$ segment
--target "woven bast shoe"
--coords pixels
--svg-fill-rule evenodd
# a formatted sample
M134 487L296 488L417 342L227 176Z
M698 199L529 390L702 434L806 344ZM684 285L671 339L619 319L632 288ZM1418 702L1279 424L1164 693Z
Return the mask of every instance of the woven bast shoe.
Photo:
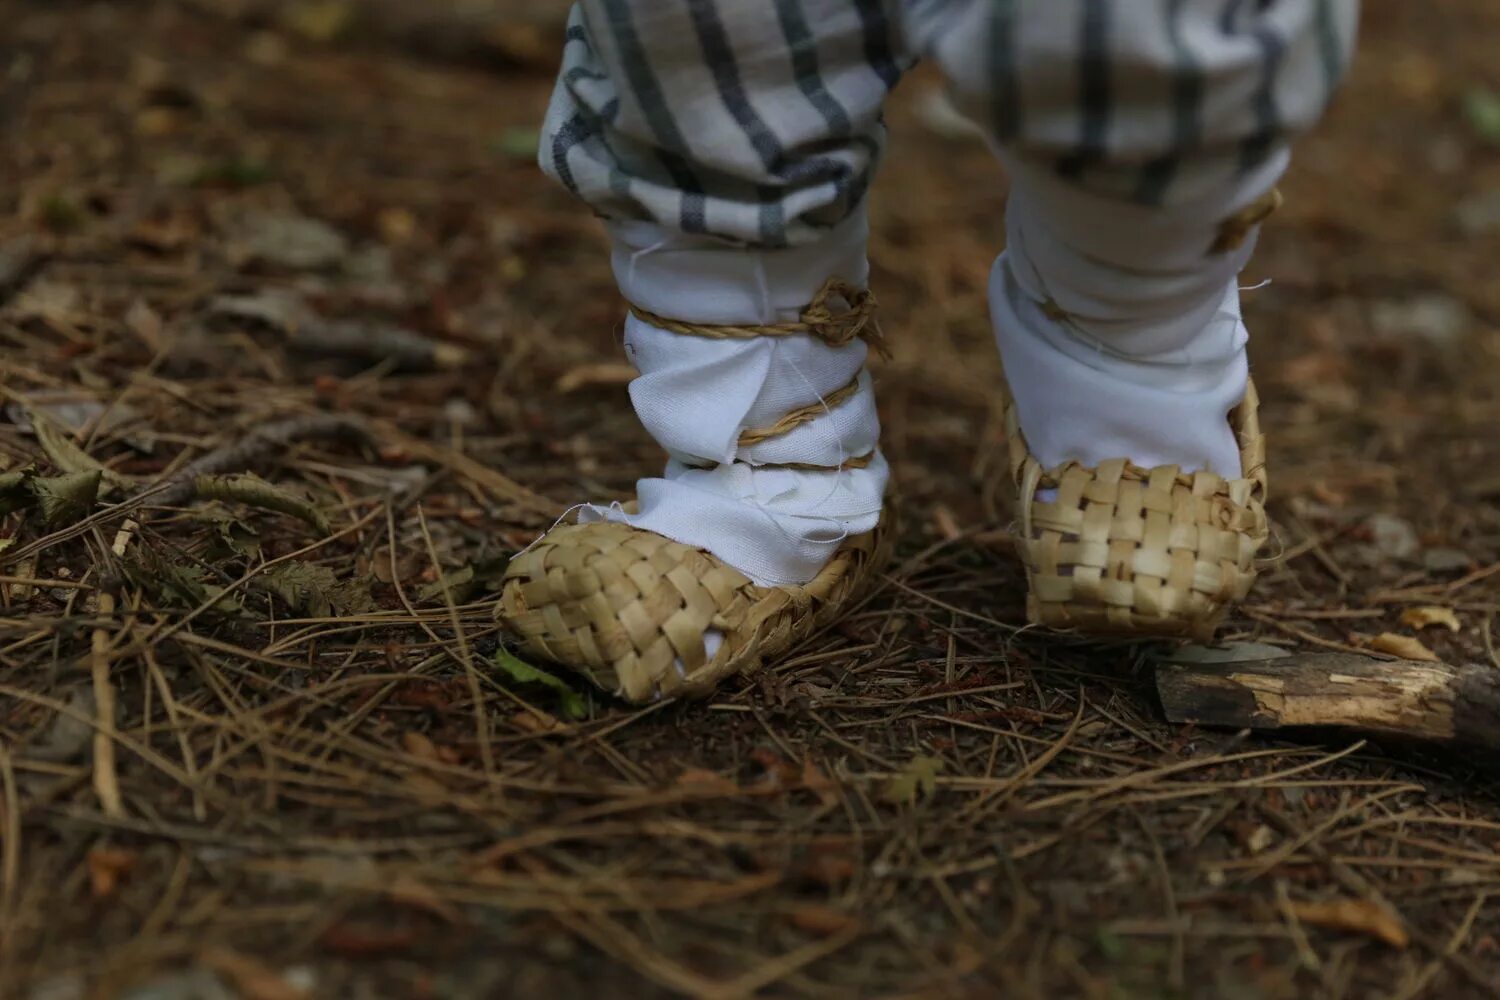
M731 675L750 673L781 656L848 611L885 564L892 535L888 508L875 530L847 539L812 581L796 586L762 587L709 552L630 525L607 520L557 526L510 562L495 615L529 655L574 668L600 687L638 703L665 696L702 696ZM872 294L838 280L829 280L796 321L756 326L707 326L678 321L635 309L637 316L667 333L718 339L812 336L836 348L859 338L883 353ZM745 429L738 440L742 449L787 433L852 397L862 385L859 377L811 404L791 410L768 427ZM813 471L864 468L875 458L873 453L848 459L836 467L790 464L779 467Z
M762 587L707 552L625 524L601 521L557 527L510 563L496 617L519 638L526 653L576 669L600 687L637 703L663 696L702 696L731 675L751 673L787 652L850 609L887 560L891 530L885 519L876 530L847 540L815 579L801 586ZM710 656L705 637L711 629L723 636L718 648Z
M1030 452L1008 387L1004 392L1005 416L1019 527L1018 547L1028 576L1027 616L1036 625L1093 634L1209 640L1232 604L1246 596L1256 576L1255 555L1267 537L1265 445L1258 418L1258 400L1253 384L1229 418L1239 443L1244 478L1227 480L1210 472L1185 473L1170 465L1145 470L1125 459L1104 462L1092 469L1073 462L1044 470ZM1054 491L1047 500L1037 497L1041 491Z

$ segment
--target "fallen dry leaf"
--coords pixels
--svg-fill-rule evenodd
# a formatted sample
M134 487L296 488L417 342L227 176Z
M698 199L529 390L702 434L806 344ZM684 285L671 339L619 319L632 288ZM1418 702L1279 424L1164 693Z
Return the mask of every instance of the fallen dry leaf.
M531 733L544 733L566 728L559 720L552 716L539 711L523 710L512 714L510 722L517 728L524 732Z
M426 735L413 731L409 731L402 734L401 741L405 750L412 756L429 761L437 761L441 759L435 744Z
M1367 935L1398 949L1404 949L1409 943L1409 935L1397 916L1381 905L1371 900L1339 899L1319 902L1290 902L1290 911L1302 922L1327 929L1348 931Z
M105 898L113 894L122 879L134 868L139 856L136 851L121 848L105 847L95 847L88 852L86 862L90 880L91 892L96 899Z
M200 954L200 962L231 983L244 1000L307 1000L311 995L308 991L292 983L279 973L257 960L226 948L211 948Z
M815 934L832 935L856 926L858 922L857 918L835 908L820 904L806 904L788 913L789 922L799 929Z
M836 784L810 756L804 762L801 779L804 788L814 793L823 805L830 806L837 804L840 800Z
M414 928L407 927L391 928L351 921L333 925L322 933L319 942L326 951L343 956L357 958L371 956L387 957L390 953L407 952L418 942L418 934Z
M1400 621L1403 626L1419 630L1427 627L1441 625L1453 632L1460 632L1461 624L1453 609L1439 606L1420 606L1407 608L1401 615Z
M802 781L802 770L768 747L755 747L749 754L750 758L764 770L763 784L785 789L796 788Z
M831 886L845 883L857 874L859 866L855 853L856 848L852 844L844 842L829 843L812 843L807 849L805 858L795 870L797 877L819 885Z
M1440 659L1417 638L1393 633L1384 633L1368 641L1368 647L1376 651L1386 653L1410 660L1435 662Z
M558 393L570 393L586 387L626 385L640 374L634 366L622 363L597 363L576 366L559 377L554 387Z

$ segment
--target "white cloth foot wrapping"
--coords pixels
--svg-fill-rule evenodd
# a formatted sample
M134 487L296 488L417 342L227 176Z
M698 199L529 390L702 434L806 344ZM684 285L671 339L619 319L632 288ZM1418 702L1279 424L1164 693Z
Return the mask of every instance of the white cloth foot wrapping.
M1044 466L1127 457L1143 466L1168 465L1240 476L1239 450L1226 415L1244 396L1249 373L1236 279L1255 242L1225 254L1208 254L1219 220L1259 194L1284 165L1284 159L1203 203L1164 211L1105 201L1013 161L1007 251L996 261L989 294L996 336L1029 445ZM671 455L662 476L639 481L637 513L615 506L586 505L580 518L622 521L711 552L765 587L803 583L815 576L846 537L874 529L889 471L876 449L880 432L861 341L834 349L809 336L719 340L665 332L633 316L626 323L625 350L641 374L629 388L639 419ZM776 250L744 249L642 223L614 224L614 267L623 296L646 311L692 322L759 324L794 319L830 276L863 285L868 277L865 216L860 212L814 246ZM819 402L857 378L857 392L785 435L742 448L742 431L771 424L790 410ZM796 462L832 467L874 451L874 460L864 469L812 471L774 467ZM1063 321L1048 316L1043 302L1067 312Z
M719 340L665 332L631 316L626 322L625 351L641 374L629 387L640 420L671 456L662 476L637 483L638 513L630 514L618 506L588 505L579 519L621 521L709 551L762 586L799 584L814 578L846 538L872 530L879 519L889 468L876 450L879 428L868 374L861 375L868 349L860 341L835 349L809 336ZM644 222L613 225L615 273L624 298L644 310L688 322L708 324L762 324L795 319L830 276L863 286L868 276L865 218L859 212L818 245L782 250L741 249L719 241L685 236ZM856 393L788 433L742 448L738 442L744 430L772 425L790 410L817 403L858 378ZM841 462L876 452L868 467L837 470ZM823 465L831 471L762 467L787 463Z
M1242 474L1239 449L1226 415L1243 399L1248 381L1247 332L1241 319L1237 276L1254 249L1254 237L1228 253L1210 254L1220 221L1267 190L1285 166L1285 155L1277 155L1266 169L1222 186L1206 199L1181 207L1151 209L1089 195L1032 166L1006 158L1013 182L1007 213L1008 246L991 272L990 299L996 337L1028 445L1045 468L1073 459L1087 466L1122 456L1144 467L1173 463L1188 472L1206 469L1232 479ZM1044 302L1067 314L1062 320L1049 317Z

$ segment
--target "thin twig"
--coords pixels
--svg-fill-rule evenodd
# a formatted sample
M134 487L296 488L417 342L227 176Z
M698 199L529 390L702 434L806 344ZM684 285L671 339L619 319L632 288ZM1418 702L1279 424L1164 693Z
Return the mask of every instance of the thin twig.
M102 621L92 631L92 651L90 667L97 718L97 724L93 739L93 785L104 813L112 818L125 815L119 784L115 753L115 723L116 703L115 690L110 677L110 631L107 625L115 612L115 597L106 587L98 592L98 610Z

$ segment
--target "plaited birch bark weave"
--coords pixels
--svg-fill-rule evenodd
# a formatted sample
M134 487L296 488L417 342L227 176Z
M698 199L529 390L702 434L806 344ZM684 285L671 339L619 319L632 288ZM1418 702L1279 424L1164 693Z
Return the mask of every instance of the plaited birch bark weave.
M1267 537L1265 443L1258 421L1258 398L1252 383L1230 418L1241 452L1243 478L1227 480L1211 472L1183 473L1176 465L1144 469L1122 458L1089 468L1073 462L1044 470L1030 451L1020 427L1015 403L1002 379L1011 476L1020 524L1018 547L1028 575L1028 617L1034 624L1093 633L1209 639L1232 603L1245 598L1256 576L1255 555ZM1037 498L1044 489L1056 491L1050 501Z
M849 609L886 561L892 532L884 519L877 530L848 540L814 579L802 586L763 588L706 552L624 524L609 522L566 525L553 530L511 562L495 616L520 639L525 653L574 668L598 686L638 703L662 696L702 696L728 676L750 673L780 656ZM711 628L723 634L723 642L710 659L703 637Z

